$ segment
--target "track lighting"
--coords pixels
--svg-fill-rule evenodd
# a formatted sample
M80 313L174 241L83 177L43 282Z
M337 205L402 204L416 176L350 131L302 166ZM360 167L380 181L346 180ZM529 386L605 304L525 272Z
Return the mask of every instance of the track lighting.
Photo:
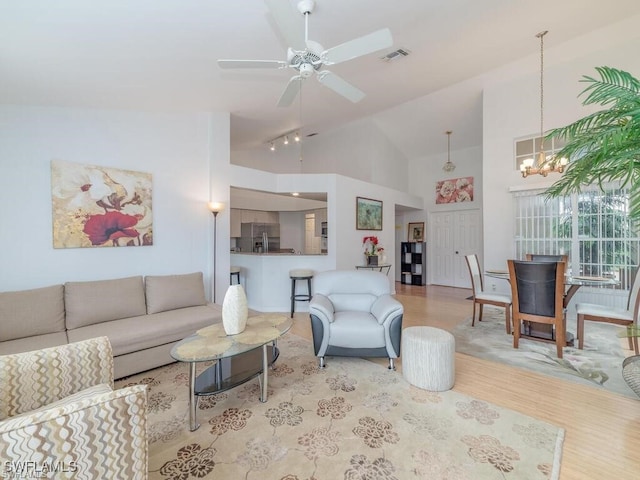
M301 142L301 137L299 131L295 130L292 130L281 135L266 142L268 144L271 151L275 151L277 145L282 145L286 146L290 144L290 136L296 144Z

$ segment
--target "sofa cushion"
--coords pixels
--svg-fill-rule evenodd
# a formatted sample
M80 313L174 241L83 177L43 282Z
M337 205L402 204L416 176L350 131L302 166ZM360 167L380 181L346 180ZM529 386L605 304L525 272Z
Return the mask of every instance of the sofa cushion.
M97 324L73 330L68 332L69 340L73 342L104 335L108 336L113 350L114 357L178 341L194 333L199 329L217 322L222 322L221 306L213 304L203 305L136 317L127 318L101 324Z
M198 272L189 274L158 276L146 276L145 281L147 313L152 314L181 308L206 305L206 299L204 289L203 276L202 272Z
M335 316L335 320L331 325L330 339L329 343L334 346L348 348L375 348L386 347L384 326L378 324L374 316L365 312L337 312Z
M68 330L112 320L144 315L146 310L143 279L141 275L124 278L98 281L76 282L66 282L65 289L66 325Z
M0 341L4 341L65 331L65 324L64 288L62 284L48 287L21 291L0 293Z
M67 332L65 331L47 334L31 336L23 338L6 341L0 341L0 355L6 355L20 353L30 351L39 350L56 346L64 345L68 343Z

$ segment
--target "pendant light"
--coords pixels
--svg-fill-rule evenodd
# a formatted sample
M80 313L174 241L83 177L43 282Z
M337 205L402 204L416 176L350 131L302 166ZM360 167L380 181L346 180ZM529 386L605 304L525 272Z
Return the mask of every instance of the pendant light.
M450 137L452 133L452 131L446 131L447 139L448 137L447 144L447 161L442 168L445 172L449 173L455 170L456 166L451 162L450 157Z

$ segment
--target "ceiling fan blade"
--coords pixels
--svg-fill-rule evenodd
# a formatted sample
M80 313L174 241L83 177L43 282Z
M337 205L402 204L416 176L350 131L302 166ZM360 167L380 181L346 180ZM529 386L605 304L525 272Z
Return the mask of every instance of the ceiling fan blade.
M325 64L330 65L339 63L392 46L393 40L390 30L386 28L371 33L336 46L325 51L322 56Z
M337 75L325 70L318 73L318 79L321 83L352 102L356 103L363 99L366 94Z
M267 60L239 60L221 59L217 61L220 68L224 69L247 68L269 69L276 68L285 68L287 65L287 63L283 61Z
M302 77L298 75L291 77L288 83L279 100L277 104L278 107L286 107L291 105L298 94L300 90L302 82Z
M296 50L303 50L306 48L305 41L305 24L304 20L296 10L294 10L288 0L264 0L281 33L287 42L288 46Z

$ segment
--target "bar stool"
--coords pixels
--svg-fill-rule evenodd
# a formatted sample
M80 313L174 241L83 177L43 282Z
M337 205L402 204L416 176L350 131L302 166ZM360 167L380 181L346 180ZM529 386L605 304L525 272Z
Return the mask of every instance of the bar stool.
M241 268L236 266L231 266L230 269L230 284L233 285L233 279L235 275L238 284L240 284L240 276Z
M294 310L296 301L310 301L312 297L311 288L311 280L313 276L313 271L308 269L296 269L290 270L289 274L291 279L291 318L293 318ZM307 281L307 293L296 293L296 281L298 280Z

